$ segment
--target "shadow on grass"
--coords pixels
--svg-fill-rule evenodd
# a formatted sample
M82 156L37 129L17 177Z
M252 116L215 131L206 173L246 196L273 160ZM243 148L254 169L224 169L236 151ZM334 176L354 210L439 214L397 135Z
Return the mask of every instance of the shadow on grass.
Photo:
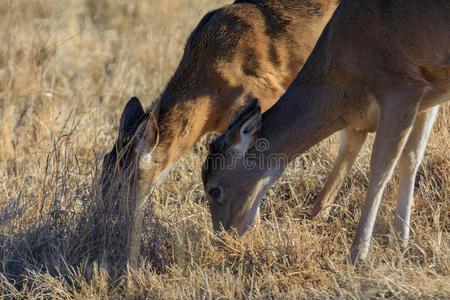
M62 134L55 140L53 149L48 153L42 187L31 187L31 193L18 192L18 196L10 199L4 207L0 207L0 294L11 294L11 289L19 291L26 285L30 285L30 274L37 273L59 278L71 285L76 286L77 282L70 282L76 277L82 277L86 282L90 281L98 270L107 275L109 283L119 279L127 269L127 249L130 214L124 207L123 199L119 197L101 197L98 170L100 160L96 158L80 167L75 151L71 147L70 137L74 130L66 134ZM147 205L141 245L141 262L152 267L157 272L164 272L167 262L160 253L162 242L169 240L168 233L152 214L151 205ZM110 195L118 195L113 191Z

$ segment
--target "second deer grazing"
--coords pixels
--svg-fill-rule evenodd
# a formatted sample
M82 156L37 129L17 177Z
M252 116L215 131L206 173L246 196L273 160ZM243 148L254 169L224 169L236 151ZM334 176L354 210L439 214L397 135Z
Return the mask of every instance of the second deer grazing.
M212 142L209 155L203 167L203 183L208 196L214 229L234 229L242 235L252 223L265 192L282 174L288 162L320 141L337 131L344 130L343 141L347 150L340 153L327 190L315 205L315 213L326 207L353 163L365 139L368 132L377 131L371 157L369 188L349 256L351 264L367 256L374 225L385 187L398 163L400 172L400 190L394 225L401 239L407 240L410 232L410 217L415 175L423 157L426 145L440 104L450 100L450 4L445 1L375 1L342 1L321 36L306 64L287 91L274 106L262 115L257 99L247 105L222 135ZM265 147L258 146L263 140Z

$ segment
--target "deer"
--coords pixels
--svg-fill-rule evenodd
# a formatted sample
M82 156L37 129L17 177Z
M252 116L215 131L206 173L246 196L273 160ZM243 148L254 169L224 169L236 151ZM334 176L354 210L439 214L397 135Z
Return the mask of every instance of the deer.
M323 29L337 6L337 2L333 0L240 0L207 13L188 37L180 63L159 98L149 108L144 109L139 99L134 97L127 102L121 115L117 137L111 150L104 157L101 178L102 197L107 201L118 198L122 206L129 210L130 224L126 239L128 263L132 266L137 266L146 199L163 180L165 175L186 151L190 150L199 139L208 132L224 132L232 118L244 104L258 96L262 111L267 110L277 101L290 85L307 59Z
M364 261L368 255L372 234L385 187L392 176L395 166L399 164L399 192L394 221L394 232L404 246L410 233L410 220L415 176L423 158L427 142L438 113L439 105L450 100L450 4L446 1L358 1L342 0L338 6L301 71L283 96L269 109L263 113L257 97L248 103L237 115L226 130L210 143L208 155L203 165L202 179L210 210L214 230L234 231L237 236L244 234L252 225L264 194L283 173L289 163L314 145L338 131L342 132L342 143L348 151L337 156L342 168L334 171L334 180L329 183L324 202L315 204L314 209L319 211L327 206L328 196L334 194L342 178L346 175L365 140L368 132L376 132L370 160L370 171L368 191L347 260L351 265Z

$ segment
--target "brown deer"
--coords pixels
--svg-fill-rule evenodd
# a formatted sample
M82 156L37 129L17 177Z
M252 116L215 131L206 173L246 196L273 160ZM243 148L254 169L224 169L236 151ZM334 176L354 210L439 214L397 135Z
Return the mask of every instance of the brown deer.
M154 186L160 182L171 166L207 132L224 131L232 117L247 102L257 96L260 101L262 110L266 110L274 104L289 86L308 57L323 29L337 6L334 0L240 0L205 15L188 39L180 64L160 97L150 109L144 110L138 98L132 98L125 107L121 117L118 138L111 152L105 156L102 177L103 198L117 197L121 199L129 199L124 206L132 206L131 212L132 226L129 230L128 243L128 258L131 265L136 265L141 238L144 200Z
M203 181L209 202L214 228L234 229L242 235L251 224L256 214L262 197L271 184L281 176L288 162L320 141L337 131L344 130L344 144L348 151L337 160L343 161L344 169L335 171L335 179L343 178L350 168L368 132L377 131L370 161L370 179L368 191L350 254L350 263L366 258L374 225L384 189L398 161L400 173L400 192L394 225L404 242L409 236L411 204L414 188L415 175L423 157L428 138L437 114L438 105L450 100L450 1L388 1L384 0L358 1L343 0L339 5L306 63L288 90L275 105L263 114L257 101L253 101L244 108L225 132L210 144L210 152L203 168ZM331 182L329 192L337 188L338 184Z

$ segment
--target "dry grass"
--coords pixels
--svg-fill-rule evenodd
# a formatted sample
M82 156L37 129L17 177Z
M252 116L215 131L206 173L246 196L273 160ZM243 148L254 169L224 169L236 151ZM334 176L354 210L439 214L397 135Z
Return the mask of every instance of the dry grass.
M91 298L132 296L154 298L325 298L330 297L363 298L369 297L418 298L450 298L450 106L442 109L418 178L413 226L414 234L409 248L401 252L390 235L397 184L396 178L389 186L380 212L370 259L357 270L343 263L359 216L359 207L366 191L369 147L365 149L339 197L329 222L310 222L308 218L313 199L323 184L337 149L335 138L323 142L303 156L270 191L262 208L263 225L239 240L212 236L208 210L204 202L199 172L205 150L202 143L180 162L153 198L153 216L149 215L145 230L142 266L116 277L91 261L103 247L92 237L99 233L91 219L98 197L95 184L99 159L115 137L118 114L129 96L138 95L148 104L159 94L178 63L186 37L204 13L226 1L199 0L193 1L145 1L139 2L95 0L61 1L52 0L44 1L7 0L0 2L0 243L0 292L4 297L25 298Z

